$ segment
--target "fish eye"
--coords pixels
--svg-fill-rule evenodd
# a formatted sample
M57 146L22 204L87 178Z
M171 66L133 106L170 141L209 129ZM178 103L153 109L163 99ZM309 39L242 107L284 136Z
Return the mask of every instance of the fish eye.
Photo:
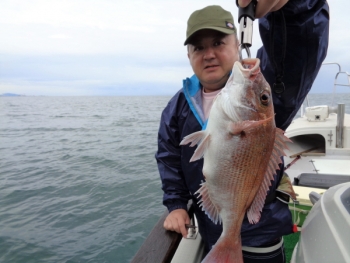
M270 94L267 92L265 91L261 93L260 98L261 103L266 106L269 104L270 100Z

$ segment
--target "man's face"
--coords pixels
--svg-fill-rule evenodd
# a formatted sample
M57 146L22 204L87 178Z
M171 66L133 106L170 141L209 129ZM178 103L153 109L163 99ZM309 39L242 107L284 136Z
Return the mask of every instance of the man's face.
M188 57L193 70L200 81L204 88L205 92L209 92L217 90L221 88L225 85L233 66L234 62L239 59L238 46L237 40L235 34L227 35L214 30L199 30L191 39L190 44L188 44Z

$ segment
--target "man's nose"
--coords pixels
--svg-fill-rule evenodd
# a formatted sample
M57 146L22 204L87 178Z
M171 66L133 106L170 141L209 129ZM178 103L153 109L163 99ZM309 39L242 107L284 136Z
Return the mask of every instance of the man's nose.
M211 47L207 47L209 48L205 48L204 53L204 59L211 59L215 57L215 53L213 48Z

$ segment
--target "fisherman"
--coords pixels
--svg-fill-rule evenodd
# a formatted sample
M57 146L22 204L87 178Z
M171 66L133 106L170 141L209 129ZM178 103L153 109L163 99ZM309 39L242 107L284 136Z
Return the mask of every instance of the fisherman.
M209 6L192 13L188 20L185 44L187 46L188 58L194 72L193 76L183 81L183 88L176 93L162 112L158 137L158 150L155 156L157 161L164 193L163 203L168 209L169 213L164 223L165 229L181 233L185 238L187 234L186 224L190 224L187 208L188 201L192 200L199 227L199 231L204 242L207 253L222 233L222 225L213 223L198 205L198 197L195 193L204 179L202 172L203 159L189 163L196 147L179 146L180 142L186 135L204 129L214 98L225 85L235 61L239 60L239 42L237 38L237 31L231 13L218 6ZM261 71L272 88L276 126L284 130L288 127L309 91L327 52L329 21L329 9L326 0L259 0L256 6L256 16L259 20L259 26L263 47L258 50L257 56L261 61ZM267 196L260 220L257 224L250 224L245 216L242 226L241 235L244 262L285 262L282 236L292 233L292 218L287 204L276 198L276 191L284 173L282 164L276 174ZM244 8L250 0L238 0L239 5Z

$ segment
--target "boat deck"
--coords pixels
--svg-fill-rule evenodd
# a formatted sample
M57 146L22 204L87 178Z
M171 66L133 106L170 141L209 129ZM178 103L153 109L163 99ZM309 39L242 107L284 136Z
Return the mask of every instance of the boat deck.
M288 143L289 150L285 151L286 155L285 159L286 172L293 182L295 178L299 176L303 173L312 174L324 174L342 176L350 176L350 114L344 114L343 142L341 147L336 143L337 123L337 114L330 114L324 121L309 121L305 116L294 120L286 132L286 136L290 138L293 143Z

